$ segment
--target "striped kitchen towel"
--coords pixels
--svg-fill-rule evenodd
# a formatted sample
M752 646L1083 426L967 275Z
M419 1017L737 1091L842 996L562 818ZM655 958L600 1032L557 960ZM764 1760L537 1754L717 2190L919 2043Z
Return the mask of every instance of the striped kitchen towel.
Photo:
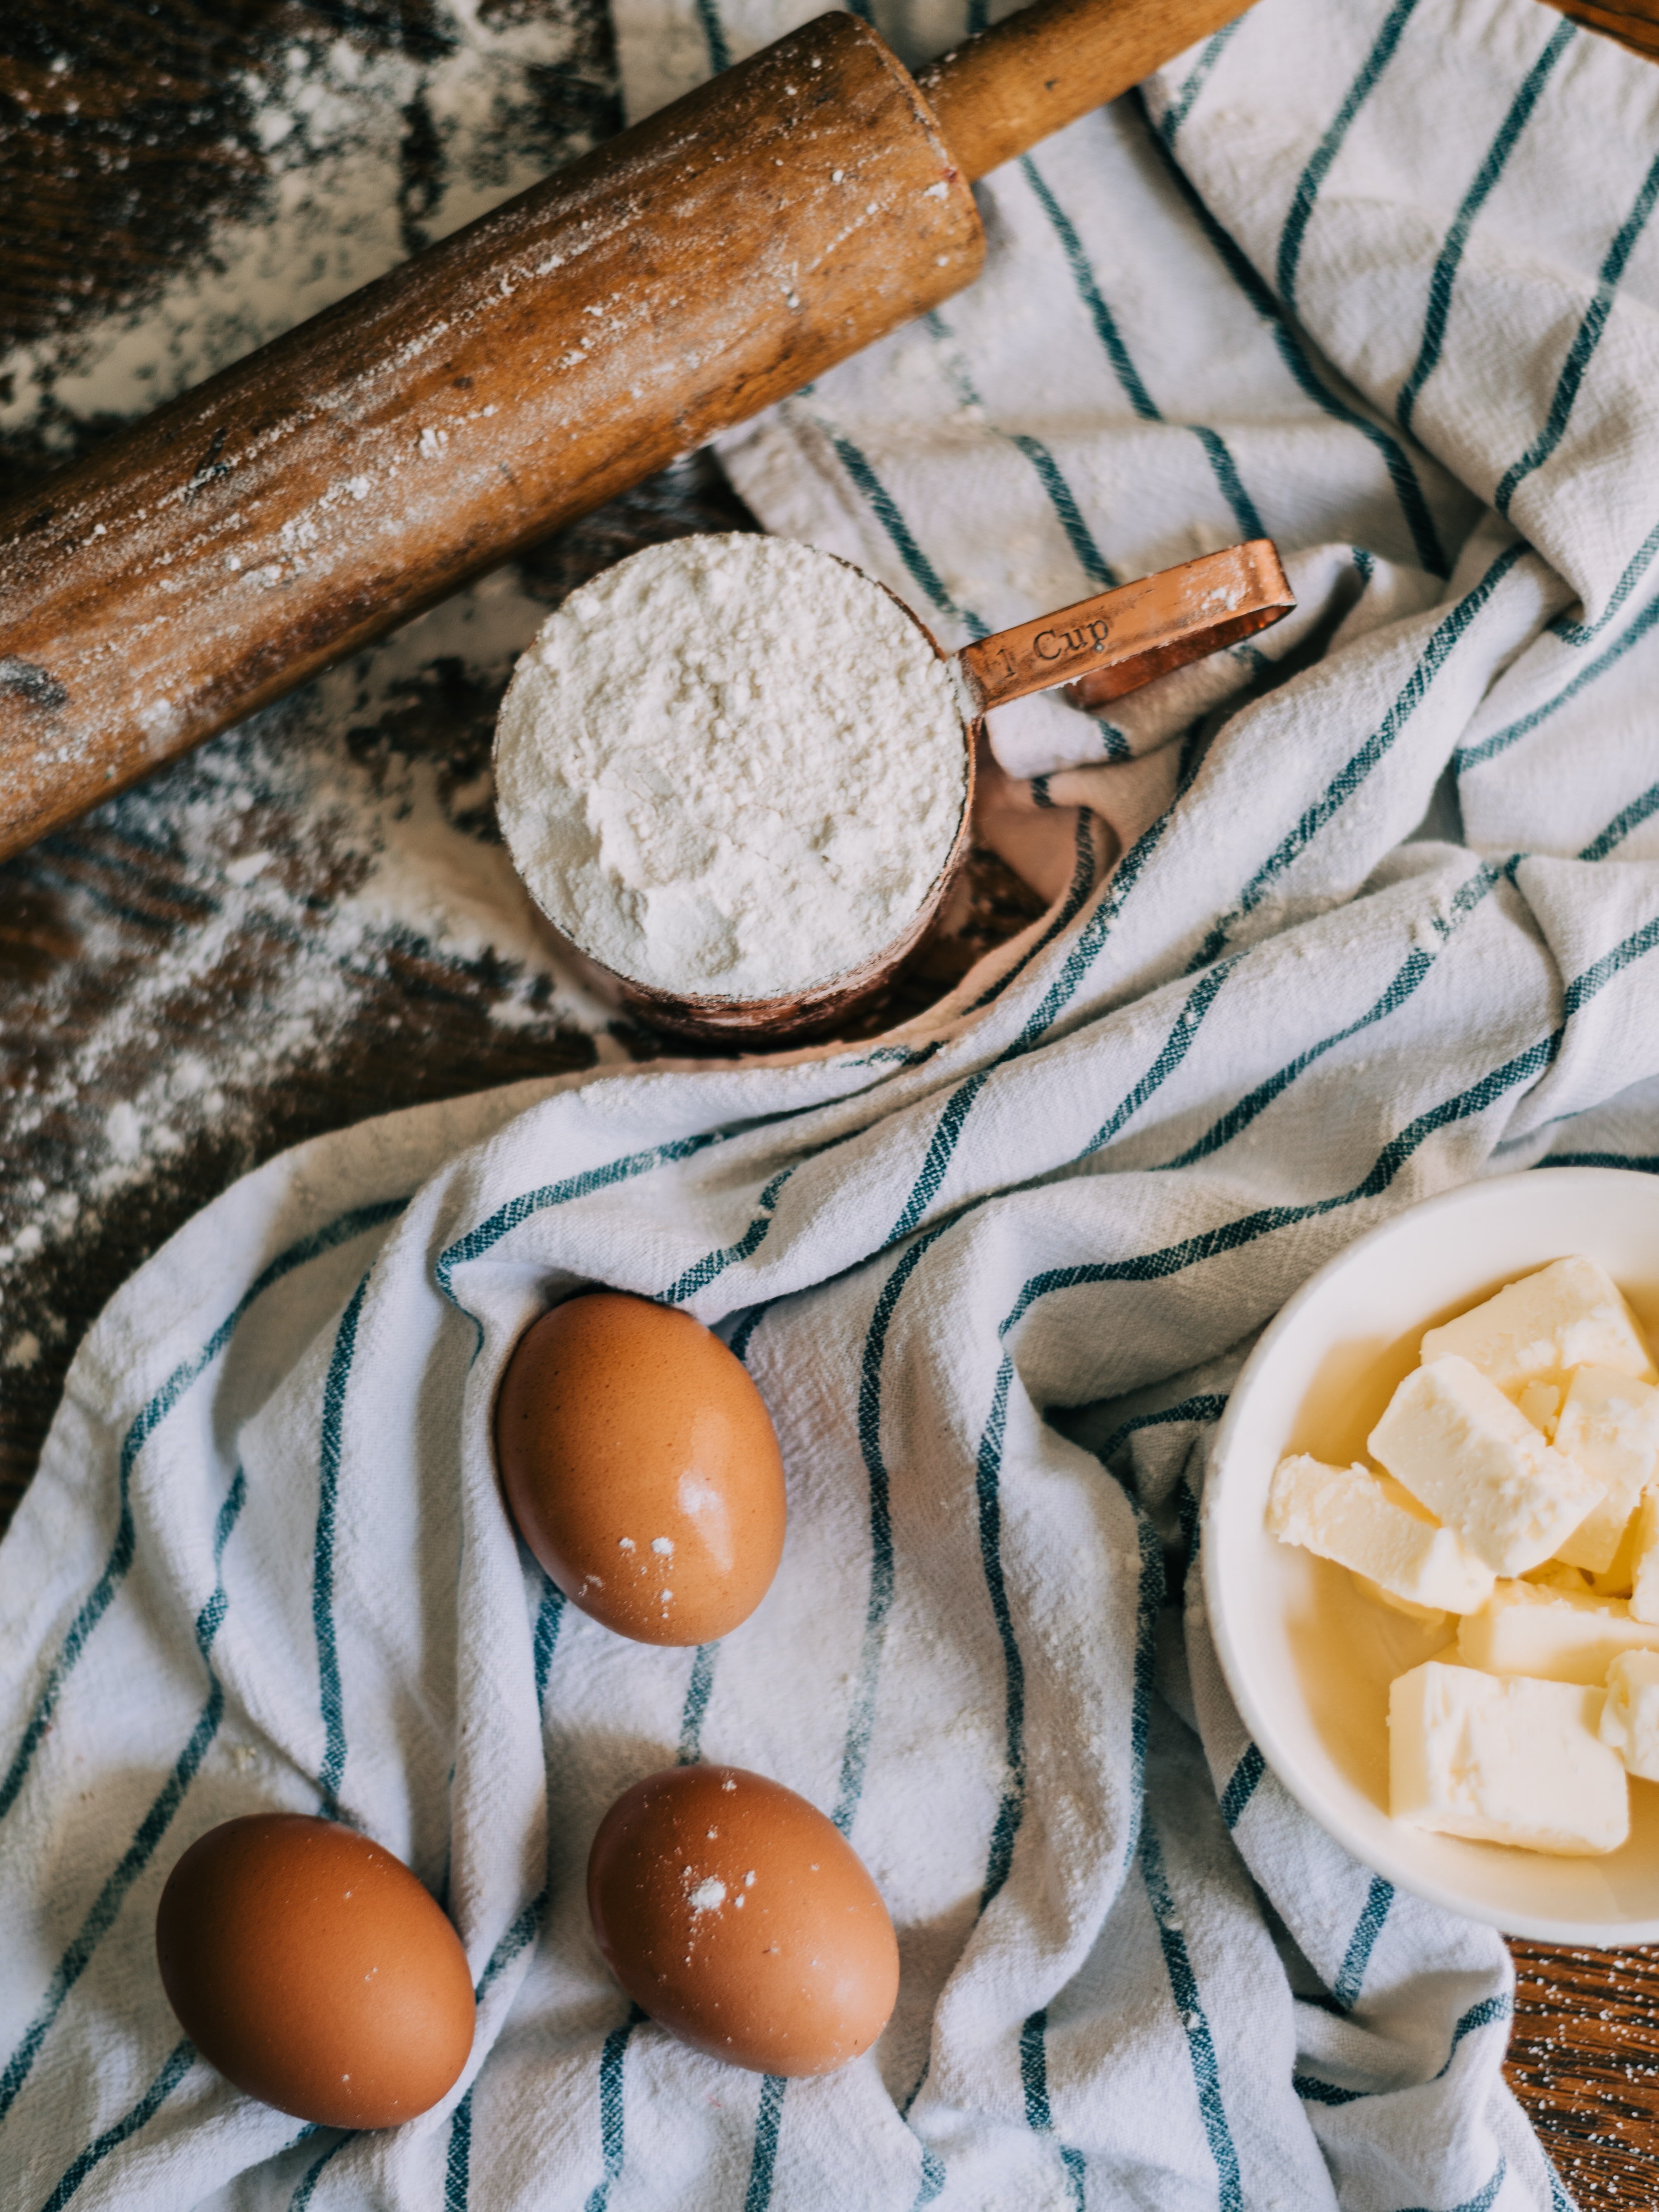
M1528 0L1264 0L1237 25L982 187L991 260L979 287L726 442L727 465L764 522L860 560L953 641L1262 528L1279 538L1303 599L1297 622L1091 720L1051 701L999 726L1006 816L1063 844L1054 908L927 1018L872 1046L752 1062L612 1069L390 1115L274 1160L216 1201L118 1295L79 1352L40 1471L0 1553L0 2173L6 2207L441 2208L444 2212L910 2212L910 2207L1537 2212L1568 2201L1500 2074L1514 1980L1499 1938L1394 1891L1331 1844L1263 1768L1219 1681L1190 1561L1206 1449L1245 1340L1342 1243L1402 1205L1484 1172L1584 1158L1659 1168L1659 405L1651 374L1659 299L1659 74ZM513 1540L490 1465L489 1403L510 1346L548 1300L593 1280L678 1303L721 1330L752 1371L783 1437L792 1520L778 1582L740 1630L694 1653L625 1644L563 1605ZM477 2048L445 2105L393 2134L318 2134L234 2094L180 2038L155 1977L150 1927L167 1869L207 1826L257 1807L337 1808L442 1889L477 1978ZM830 1812L882 1886L901 1935L899 2008L878 2047L836 2076L789 2083L726 2070L672 2042L618 1996L587 1930L581 1869L602 1809L640 1773L705 1755L767 1771ZM794 0L617 0L621 55L636 112L787 26ZM916 59L964 27L951 0L882 23Z

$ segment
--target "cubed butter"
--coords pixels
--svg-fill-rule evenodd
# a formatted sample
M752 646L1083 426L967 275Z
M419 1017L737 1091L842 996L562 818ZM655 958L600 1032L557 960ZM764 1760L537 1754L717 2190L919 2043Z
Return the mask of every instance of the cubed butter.
M1431 1661L1394 1680L1389 1690L1390 1809L1396 1819L1441 1832L1561 1855L1598 1854L1615 1850L1629 1832L1629 1790L1624 1764L1598 1735L1604 1692L1564 1683L1496 1676Z
M1368 1442L1380 1463L1498 1575L1517 1575L1550 1558L1603 1495L1601 1482L1551 1446L1496 1385L1460 1354L1437 1358L1406 1376Z
M1632 1592L1629 1607L1634 1618L1659 1625L1659 1492L1651 1490L1644 1494L1633 1517L1629 1537L1632 1564Z
M1282 1541L1299 1545L1349 1568L1397 1598L1431 1610L1467 1613L1486 1603L1494 1586L1493 1571L1471 1553L1453 1530L1440 1526L1401 1486L1358 1464L1346 1468L1328 1465L1305 1454L1281 1460L1270 1486L1267 1527Z
M1459 1622L1458 1650L1466 1664L1497 1674L1534 1677L1589 1686L1601 1686L1614 1660L1629 1650L1659 1649L1659 1627L1633 1618L1626 1601L1521 1581L1499 1581L1486 1607Z
M1439 1630L1443 1628L1449 1614L1444 1607L1425 1606L1401 1596L1362 1574L1354 1572L1352 1577L1355 1586L1366 1598L1425 1627Z
M1659 1782L1659 1651L1644 1650L1624 1653L1613 1663L1607 1674L1606 1698L1599 1724L1600 1740L1619 1754L1629 1774Z
M1652 1371L1649 1351L1620 1293L1599 1264L1581 1255L1559 1260L1504 1288L1480 1305L1424 1335L1420 1354L1425 1364L1454 1354L1466 1358L1499 1388L1513 1394L1532 1381L1553 1382L1570 1370L1589 1364L1642 1376Z
M1562 1391L1554 1385L1532 1382L1516 1393L1516 1402L1519 1409L1546 1437L1547 1441L1553 1441L1562 1399Z
M1559 1547L1558 1556L1565 1562L1602 1574L1611 1568L1626 1525L1644 1492L1659 1469L1659 1389L1609 1367L1583 1366L1575 1370L1556 1426L1553 1446L1603 1485L1604 1495Z

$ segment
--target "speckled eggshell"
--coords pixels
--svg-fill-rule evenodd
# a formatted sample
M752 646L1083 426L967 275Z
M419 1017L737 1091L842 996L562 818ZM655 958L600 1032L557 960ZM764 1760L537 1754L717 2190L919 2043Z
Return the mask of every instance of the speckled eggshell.
M897 1996L899 1962L892 1922L864 1865L830 1820L803 1798L769 1778L732 1766L693 1765L659 1771L629 1789L605 1814L591 1849L587 1874L588 1911L602 1954L626 1993L670 2033L706 2053L754 2071L792 2076L825 2074L863 2053L882 2033Z
M507 1361L497 1400L495 1428L497 1462L508 1508L526 1545L568 1600L618 1633L654 1644L695 1645L720 1638L750 1615L769 1588L782 1553L785 1487L777 1438L762 1398L742 1364L714 1334L687 1314L637 1297L607 1291L582 1294L544 1314L523 1334Z
M471 2047L476 2014L471 1978L463 1948L447 1917L413 1873L392 1854L344 1825L299 1814L264 1813L228 1821L204 1834L176 1863L157 1911L156 1948L162 1983L178 2019L203 2056L240 2090L298 2118L332 2127L380 2130L414 2118L440 2100L459 2076Z

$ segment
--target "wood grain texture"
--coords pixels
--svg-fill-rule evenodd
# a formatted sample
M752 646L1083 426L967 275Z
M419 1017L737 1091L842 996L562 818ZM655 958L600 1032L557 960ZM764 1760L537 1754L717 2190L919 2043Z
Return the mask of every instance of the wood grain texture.
M1659 59L1659 9L1641 5L1616 8L1596 6L1592 0L1547 0L1547 3L1553 6L1584 27L1615 40L1646 59Z
M488 569L933 306L976 275L984 249L976 210L908 76L872 31L844 13L812 21L174 400L0 514L0 855L18 850Z
M0 1525L24 1491L76 1344L102 1304L161 1241L234 1176L292 1141L401 1105L588 1065L598 1050L646 1055L659 1041L625 1027L598 1037L563 1024L501 965L392 933L346 979L339 1005L270 1079L266 1035L296 967L324 964L331 880L357 864L318 857L279 798L190 838L188 823L235 781L236 733L0 869ZM251 88L276 82L290 47L342 39L364 55L409 58L413 76L393 189L399 234L410 248L423 242L447 149L422 111L422 76L447 35L439 15L416 1L10 0L0 22L0 361L21 343L54 346L117 305L143 301L237 209L257 210L270 182ZM1659 1952L1574 1952L1516 1943L1520 1989L1510 2075L1580 2205L1650 2209L1659 2195ZM416 767L458 807L486 757L495 701L489 685L450 653L436 653L343 720L338 759L387 784ZM526 552L515 586L550 605L606 563L666 534L744 526L745 516L710 464L698 461L623 496ZM562 63L535 76L533 128L549 167L617 120L614 75L601 0L484 0L491 18L522 23L556 4L572 36ZM918 1011L956 980L975 952L1024 926L1036 902L1006 871L981 854L970 861L974 900L960 933L921 947L886 1018ZM86 451L111 428L49 398L36 416L0 441L0 461L21 491L72 442ZM163 1087L167 1140L121 1160L111 1121ZM228 903L223 872L264 848L289 899ZM179 991L149 994L145 1024L123 1021L138 984L176 962ZM283 742L323 758L325 734L300 718Z
M921 72L919 81L952 154L967 179L977 179L1071 122L1133 88L1176 53L1219 29L1244 12L1237 0L1116 0L1103 17L1097 0L1051 0L1051 5L1023 9Z

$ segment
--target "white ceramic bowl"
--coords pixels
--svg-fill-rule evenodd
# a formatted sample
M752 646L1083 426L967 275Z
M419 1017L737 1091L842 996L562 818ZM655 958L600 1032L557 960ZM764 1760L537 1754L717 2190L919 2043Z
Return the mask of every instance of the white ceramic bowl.
M1356 1241L1312 1278L1279 1314L1242 1370L1219 1432L1204 1500L1201 1554L1206 1603L1222 1667L1242 1716L1271 1768L1302 1805L1357 1857L1403 1889L1514 1934L1543 1941L1601 1945L1659 1941L1659 1785L1632 1782L1632 1830L1626 1844L1607 1856L1559 1857L1443 1836L1394 1822L1388 1814L1387 1701L1389 1680L1441 1650L1449 1638L1359 1598L1345 1571L1268 1536L1264 1518L1270 1476L1283 1453L1304 1450L1340 1464L1364 1456L1364 1440L1398 1381L1417 1362L1421 1332L1551 1261L1580 1252L1598 1260L1625 1291L1650 1340L1659 1346L1659 1178L1612 1168L1537 1170L1465 1186L1411 1208Z

